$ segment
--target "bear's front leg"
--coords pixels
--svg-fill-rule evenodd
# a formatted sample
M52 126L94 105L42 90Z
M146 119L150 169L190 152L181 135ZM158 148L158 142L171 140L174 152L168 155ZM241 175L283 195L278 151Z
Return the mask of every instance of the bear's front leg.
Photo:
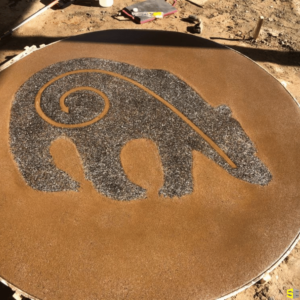
M132 200L146 197L146 191L141 187L131 182L126 175L121 164L120 155L123 144L112 144L107 141L103 142L99 141L93 144L93 149L91 150L91 145L82 145L78 149L80 153L82 151L81 157L83 158L83 163L86 170L85 175L88 180L92 181L95 188L100 193L110 198L117 200ZM87 157L86 153L91 153Z
M159 194L168 197L180 197L187 194L191 194L193 190L192 165L192 154L191 149L187 146L183 146L178 147L178 144L174 145L166 145L162 143L159 146L159 151L161 158L163 166L164 176L164 186L160 190Z

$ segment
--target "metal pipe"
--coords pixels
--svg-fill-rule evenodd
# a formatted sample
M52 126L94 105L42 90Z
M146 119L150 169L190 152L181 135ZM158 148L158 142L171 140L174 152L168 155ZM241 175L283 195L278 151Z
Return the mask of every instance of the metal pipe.
M264 20L264 17L262 16L260 16L258 20L257 25L254 31L253 36L253 38L255 41L258 37Z
M38 11L29 17L27 18L22 22L18 25L12 29L6 32L0 37L0 41L4 38L10 35L16 30L28 22L41 14L55 5L59 3L60 0L56 0L51 3Z

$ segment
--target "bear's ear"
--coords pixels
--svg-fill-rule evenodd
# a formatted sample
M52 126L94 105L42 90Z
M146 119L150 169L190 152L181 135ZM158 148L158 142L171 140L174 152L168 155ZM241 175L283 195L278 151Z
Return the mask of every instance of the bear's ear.
M216 106L215 111L229 118L230 117L232 116L232 112L230 108L228 106L224 105L221 105L217 107Z

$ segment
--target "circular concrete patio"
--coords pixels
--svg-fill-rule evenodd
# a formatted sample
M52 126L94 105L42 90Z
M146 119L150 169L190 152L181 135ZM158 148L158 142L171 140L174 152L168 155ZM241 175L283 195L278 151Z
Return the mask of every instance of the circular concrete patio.
M298 235L300 226L299 181L300 112L297 104L280 83L249 59L216 43L189 35L171 32L132 30L111 30L73 37L39 50L0 73L1 182L0 187L0 277L36 299L216 299L240 289L259 277L285 256Z

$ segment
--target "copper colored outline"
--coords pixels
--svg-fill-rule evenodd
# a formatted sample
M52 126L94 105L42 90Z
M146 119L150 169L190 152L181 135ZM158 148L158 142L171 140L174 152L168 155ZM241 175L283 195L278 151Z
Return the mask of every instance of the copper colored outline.
M139 83L131 79L126 77L119 74L108 71L100 70L77 70L68 72L58 76L51 80L42 87L39 91L35 99L35 107L39 115L46 121L52 125L57 127L68 128L73 128L84 127L92 124L96 122L105 116L108 111L109 107L109 100L105 94L93 88L89 87L81 87L73 89L64 94L60 99L60 105L63 111L68 112L68 108L64 105L64 101L67 96L73 92L77 90L88 89L93 91L97 93L102 97L103 97L106 105L102 113L95 118L87 122L82 123L78 124L66 124L55 122L45 115L40 106L41 96L45 89L53 83L58 80L66 76L74 74L83 73L100 73L105 74L122 79L131 83L140 88L155 98L166 106L170 109L176 114L195 131L226 161L232 168L237 168L237 167L216 143L213 141L202 131L190 120L176 108L168 102L150 90Z
M72 89L64 94L60 99L60 106L63 112L69 113L69 109L65 104L65 99L71 94L77 91L82 90L89 90L94 92L98 94L103 98L104 98L105 104L105 109L104 107L105 114L106 114L109 108L109 100L107 96L102 92L96 89L91 87L87 87L83 86L84 87L79 87ZM100 116L100 115L90 121L83 123L80 124L87 124L86 126L91 124L101 119L104 115L101 114L101 118ZM79 125L77 124L64 124L58 123L56 124L67 125ZM107 110L106 107L106 106L108 106Z
M110 106L108 97L102 92L94 88L90 87L79 87L72 89L64 94L60 99L60 106L62 110L63 111L67 113L69 112L69 108L64 104L64 101L68 95L79 90L90 90L98 94L103 98L105 102L105 106L103 111L98 116L91 120L83 123L75 124L69 124L59 123L53 120L47 116L45 114L40 107L41 97L42 94L45 89L54 82L63 77L68 75L68 73L59 76L55 78L50 81L40 89L35 99L35 107L37 112L40 116L43 119L50 124L57 127L73 129L73 128L84 127L85 127L94 123L98 121L104 117L108 111Z

